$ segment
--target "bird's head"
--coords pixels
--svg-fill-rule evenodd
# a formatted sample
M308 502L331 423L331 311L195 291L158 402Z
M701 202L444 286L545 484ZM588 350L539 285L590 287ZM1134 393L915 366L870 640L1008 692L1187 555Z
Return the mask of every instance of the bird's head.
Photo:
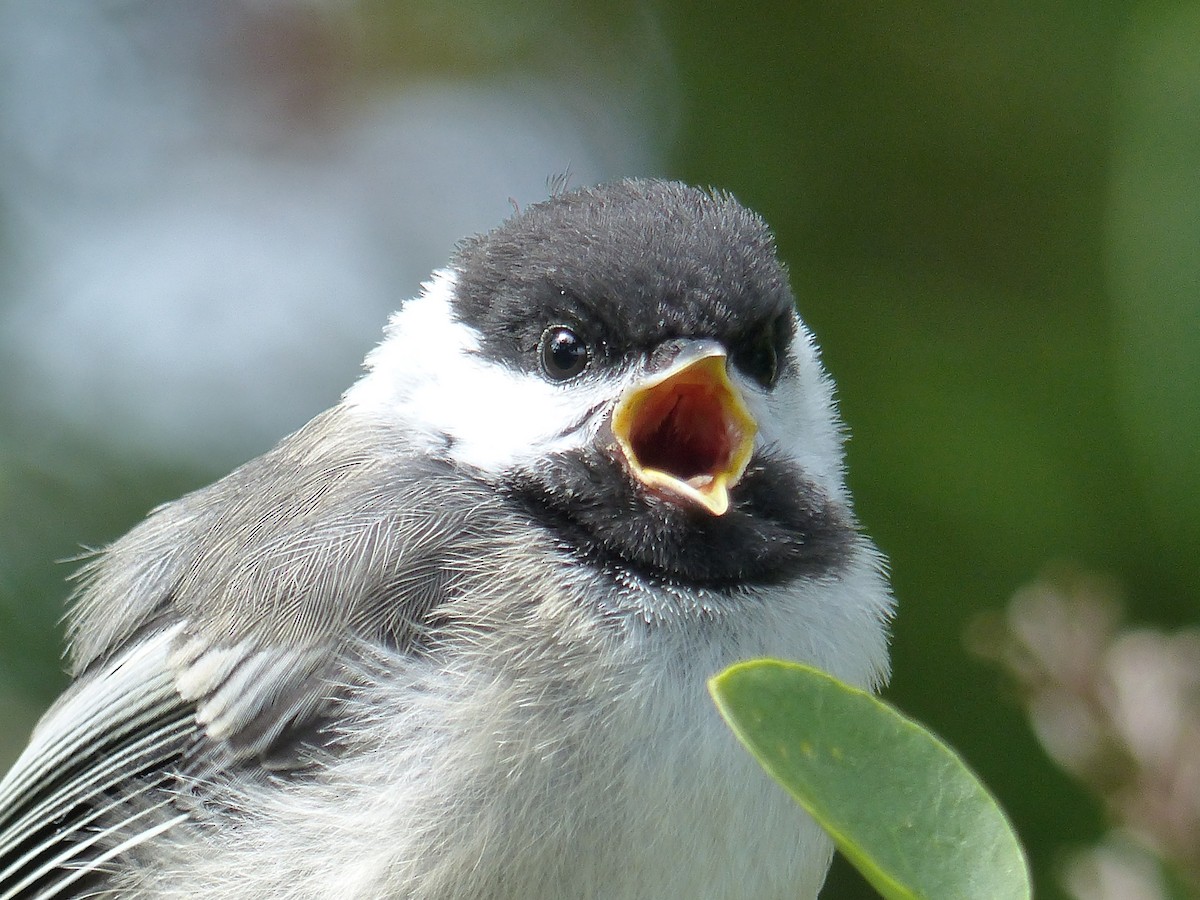
M713 586L782 582L805 574L824 575L837 565L854 530L842 477L842 437L831 390L764 221L731 198L670 182L629 180L561 194L519 212L494 230L463 243L450 264L394 316L385 340L368 359L369 373L347 394L346 403L399 428L419 451L437 455L511 499L563 537L563 543L597 565L672 584Z

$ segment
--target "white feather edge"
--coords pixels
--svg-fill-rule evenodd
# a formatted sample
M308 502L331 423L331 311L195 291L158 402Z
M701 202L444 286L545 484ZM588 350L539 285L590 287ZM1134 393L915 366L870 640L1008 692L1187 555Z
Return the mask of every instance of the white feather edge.
M128 815L96 831L95 823L139 793L148 792L150 785L123 795L107 807L93 811L70 825L71 841L59 833L15 856L16 849L50 821L122 784L127 775L177 751L180 739L202 727L215 742L223 741L318 671L326 652L317 648L255 648L246 640L230 647L212 646L195 637L178 641L187 624L182 622L144 638L68 692L43 717L26 748L0 784L0 900L49 900L110 860L185 820L184 814L153 818L148 828L137 825L154 807L130 806ZM287 723L313 705L314 697L302 694L273 712L278 720L253 747L273 739ZM68 780L47 789L61 773L105 743L114 745L114 751ZM128 838L90 859L87 850L115 833L129 830ZM27 894L29 887L56 868L63 876L36 894ZM131 739L134 732L158 720L163 724ZM194 701L202 704L195 718L183 710ZM63 849L36 863L54 845Z
M29 872L25 868L48 848L44 843L14 859L7 859L17 846L53 818L121 783L122 775L168 751L191 725L167 714L182 704L166 661L171 643L183 624L149 635L113 660L52 707L34 731L29 744L0 784L0 814L33 800L32 805L13 821L0 821L0 860L7 864L0 872L0 900L29 897L49 900L115 856L159 834L183 820L183 814L155 820L150 828L138 829L135 823L153 808L147 807L101 830L89 830L104 810L99 810L72 825L81 836L89 828L85 839L67 842L57 833L49 841L64 849ZM43 795L39 796L58 774L105 742L117 742L122 749ZM119 844L84 862L77 858L109 835L134 826L133 832ZM33 895L25 891L48 872L63 866L64 876ZM164 725L126 744L121 738L160 718Z
M45 715L32 733L29 744L0 783L0 810L9 808L13 802L101 734L111 732L114 723L135 727L159 712L165 703L176 704L179 700L166 660L169 645L183 626L178 624L137 642L74 690L68 691Z

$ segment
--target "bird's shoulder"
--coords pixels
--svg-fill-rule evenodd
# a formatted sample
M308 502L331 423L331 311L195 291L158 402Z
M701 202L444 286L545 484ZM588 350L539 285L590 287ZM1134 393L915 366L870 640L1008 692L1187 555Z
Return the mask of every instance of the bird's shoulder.
M305 767L331 738L322 726L355 677L355 659L373 645L404 653L416 647L427 633L427 619L453 589L448 573L460 537L473 531L489 499L428 453L416 454L336 408L216 483L156 509L141 524L97 555L84 569L70 622L74 683L43 718L24 754L0 784L0 898L72 896L89 873L187 816L178 800L205 780L280 774Z

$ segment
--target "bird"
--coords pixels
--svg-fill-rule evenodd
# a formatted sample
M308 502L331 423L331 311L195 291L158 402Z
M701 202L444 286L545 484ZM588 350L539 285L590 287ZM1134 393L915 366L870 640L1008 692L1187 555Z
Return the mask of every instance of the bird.
M71 679L0 786L0 898L409 898L413 900L628 900L816 897L830 865L832 841L738 743L706 694L706 679L737 661L761 656L800 660L871 691L886 683L893 598L884 557L856 519L843 468L846 433L815 339L803 321L771 228L730 193L660 179L632 178L560 190L457 245L449 261L392 315L362 374L333 407L219 481L163 505L83 564L66 625Z

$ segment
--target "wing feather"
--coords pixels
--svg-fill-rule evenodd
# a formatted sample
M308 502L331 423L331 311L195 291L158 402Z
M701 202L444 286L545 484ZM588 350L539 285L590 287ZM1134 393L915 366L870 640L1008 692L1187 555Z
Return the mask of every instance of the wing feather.
M208 809L198 792L224 781L288 776L320 755L332 704L353 689L356 653L375 645L401 650L429 639L429 613L452 595L463 567L454 549L463 534L484 529L497 498L483 487L473 494L438 460L416 460L336 409L216 484L162 507L87 564L69 625L75 682L42 720L27 749L0 784L0 900L100 895L138 855L128 852Z
M127 850L183 820L183 813L165 807L165 800L131 804L131 799L150 792L169 778L169 767L194 740L195 726L191 710L175 690L165 659L178 627L148 636L83 682L72 688L42 719L27 748L0 784L0 900L56 897L100 869L119 845Z

